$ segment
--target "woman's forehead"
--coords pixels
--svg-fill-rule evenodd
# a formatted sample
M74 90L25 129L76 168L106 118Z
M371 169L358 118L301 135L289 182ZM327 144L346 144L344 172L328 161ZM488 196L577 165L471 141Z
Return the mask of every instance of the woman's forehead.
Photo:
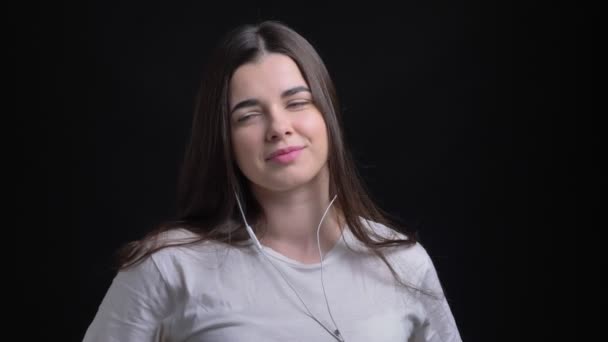
M254 62L248 63L241 66L234 72L230 85L230 97L231 102L242 100L248 98L252 98L274 96L280 96L287 90L299 86L308 86L296 63L290 57L280 54L273 53L264 55L259 59Z

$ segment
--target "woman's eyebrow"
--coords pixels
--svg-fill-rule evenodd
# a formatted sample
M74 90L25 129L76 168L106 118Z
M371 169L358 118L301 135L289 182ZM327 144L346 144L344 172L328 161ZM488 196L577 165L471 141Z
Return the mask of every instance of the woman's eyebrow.
M232 114L237 110L246 107L251 107L260 105L260 101L252 98L241 101L234 106L230 112ZM291 96L300 92L306 92L311 93L310 89L305 86L297 86L286 90L282 92L281 97L283 98Z
M240 102L234 106L230 113L232 114L237 110L246 107L250 107L257 106L260 104L259 100L255 99L247 99Z
M311 93L310 89L308 87L304 86L297 86L284 91L281 95L281 97L288 97L300 92L306 92Z

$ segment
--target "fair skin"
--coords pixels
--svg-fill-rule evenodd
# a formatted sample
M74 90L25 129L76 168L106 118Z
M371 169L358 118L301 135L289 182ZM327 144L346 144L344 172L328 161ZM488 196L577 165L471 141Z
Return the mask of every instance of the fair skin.
M316 235L319 223L332 198L329 194L328 147L327 128L322 115L315 105L308 86L295 62L283 54L267 53L253 63L244 64L237 69L231 79L229 101L232 145L235 159L240 169L250 182L251 190L262 207L265 219L262 223L264 234L258 237L261 243L290 258L305 263L315 263L320 261ZM321 248L324 254L334 246L341 234L333 203L324 219L320 231ZM268 158L269 154L279 149L292 146L303 147L294 160L283 163Z

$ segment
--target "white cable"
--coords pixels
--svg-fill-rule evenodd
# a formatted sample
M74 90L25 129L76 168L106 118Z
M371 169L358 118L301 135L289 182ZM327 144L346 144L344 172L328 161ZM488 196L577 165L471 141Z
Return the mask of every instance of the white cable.
M283 273L270 259L266 254L262 246L246 219L238 197L235 190L235 197L244 221L246 229L252 240L254 240L260 252L273 267L276 270L298 298L306 310L309 317L313 319L331 335L339 341L344 342L344 338L342 337L333 317L326 294L323 277L323 257L320 245L320 241L319 234L321 225L329 209L337 197L337 195L334 196L324 213L317 229L317 240L320 258L321 274L321 281L326 305L332 322L337 329L333 332L314 316L296 290L287 279Z
M326 210L322 217L317 230L317 240L320 259L321 273L321 281L325 300L328 311L331 319L336 329L335 333L340 337L340 332L334 319L329 305L324 285L323 270L323 255L321 250L319 232L320 232L321 224L327 213L330 207L333 203L337 197L337 195L335 195Z

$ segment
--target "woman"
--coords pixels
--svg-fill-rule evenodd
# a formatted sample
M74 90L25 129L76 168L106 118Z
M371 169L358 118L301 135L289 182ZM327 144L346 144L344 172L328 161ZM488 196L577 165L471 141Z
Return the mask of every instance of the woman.
M460 336L431 260L416 238L387 220L366 194L344 142L337 101L331 79L320 57L307 41L291 29L277 22L265 22L255 26L243 26L229 33L213 55L201 88L190 141L181 175L178 220L162 226L143 240L126 245L119 270L85 336L86 341L460 341Z

